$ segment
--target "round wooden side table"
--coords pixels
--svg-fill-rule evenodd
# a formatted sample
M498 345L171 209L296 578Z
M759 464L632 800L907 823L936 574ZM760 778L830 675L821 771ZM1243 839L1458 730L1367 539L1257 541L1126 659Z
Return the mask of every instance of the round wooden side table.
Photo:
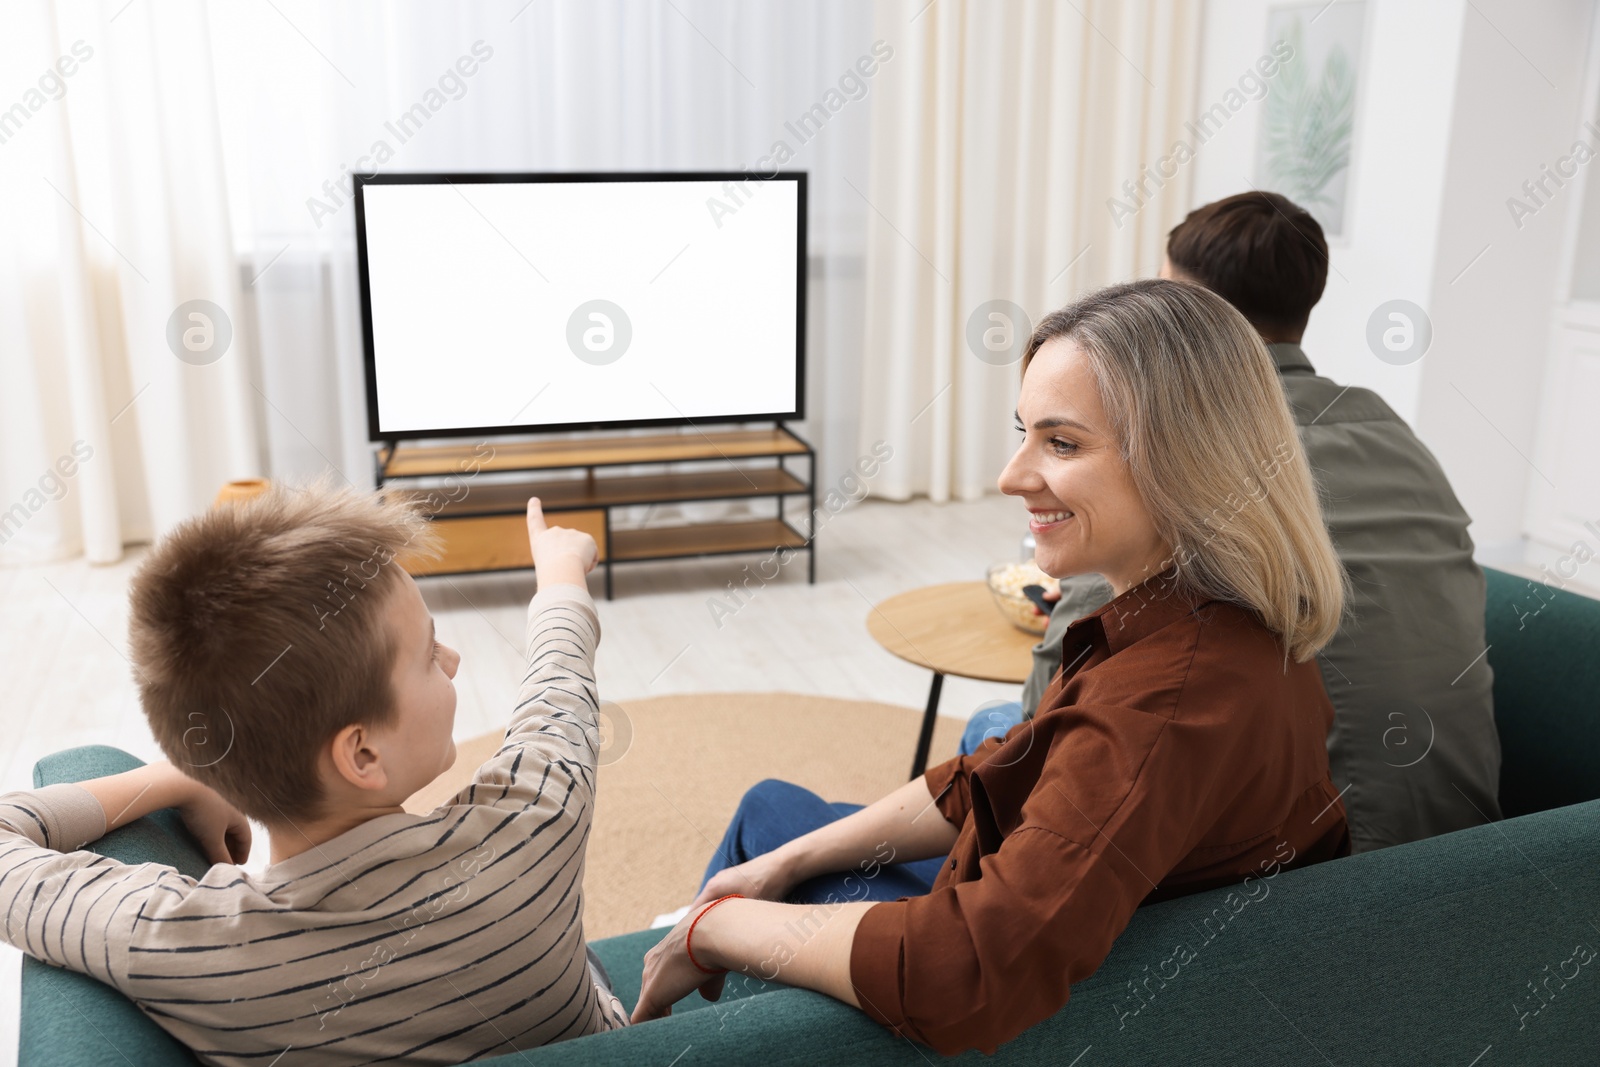
M943 680L946 675L1022 685L1032 670L1032 648L1041 639L1019 629L1002 616L985 581L968 581L928 586L896 595L877 604L866 618L869 632L884 648L902 659L934 671L911 774L913 780L925 771Z

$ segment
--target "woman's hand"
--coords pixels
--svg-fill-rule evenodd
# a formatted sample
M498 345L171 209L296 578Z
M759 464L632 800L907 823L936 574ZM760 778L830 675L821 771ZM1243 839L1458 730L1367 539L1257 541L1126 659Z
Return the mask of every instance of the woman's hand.
M634 1024L671 1015L671 1006L697 989L706 1000L717 1001L723 992L725 974L705 975L690 959L688 953L688 931L708 905L696 904L674 928L644 956L641 992L638 1002L630 1018L630 1023ZM716 966L706 962L703 947L699 956L702 966ZM697 932L705 932L704 924Z
M735 892L751 899L781 901L800 879L795 878L790 864L775 851L764 854L744 863L720 871L709 880L691 904L691 914L707 902Z
M780 979L787 985L816 990L852 1006L860 1006L849 973L855 929L873 902L791 905L752 900L730 900L719 904L709 903L693 909L644 957L641 993L630 1022L637 1023L670 1015L672 1006L697 988L706 1000L719 1000L723 992L725 973L708 975L696 968L725 969L770 982ZM794 920L804 917L806 933L796 942ZM687 953L690 927L694 927L694 962Z
M182 820L199 844L208 861L213 864L224 863L244 864L249 858L252 840L252 830L246 817L212 789L190 779L186 796L176 806Z
M707 883L694 900L685 916L644 958L644 970L640 997L630 1021L636 1023L670 1015L672 1005L697 989L706 1000L719 1000L724 988L724 974L709 976L698 969L688 956L688 932L698 916L715 902L733 893L754 900L781 901L797 881L794 866L781 851L773 851L718 872ZM703 939L699 957L702 966L718 966L707 962ZM707 926L703 923L696 931L705 936Z

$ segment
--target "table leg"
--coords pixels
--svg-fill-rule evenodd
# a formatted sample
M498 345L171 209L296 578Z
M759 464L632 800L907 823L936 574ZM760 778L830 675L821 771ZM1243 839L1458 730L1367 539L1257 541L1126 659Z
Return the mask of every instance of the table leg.
M913 780L925 773L944 675L935 670L932 682L917 745L911 776Z

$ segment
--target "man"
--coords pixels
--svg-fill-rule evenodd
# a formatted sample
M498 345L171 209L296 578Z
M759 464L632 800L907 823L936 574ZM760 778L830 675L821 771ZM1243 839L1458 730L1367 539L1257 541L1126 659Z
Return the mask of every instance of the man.
M1328 738L1331 773L1348 813L1355 852L1419 839L1501 818L1497 798L1500 760L1484 634L1485 579L1472 557L1469 521L1439 464L1402 419L1375 393L1319 377L1299 344L1311 311L1323 293L1328 269L1328 249L1320 226L1308 213L1277 193L1249 192L1204 205L1171 231L1161 276L1206 286L1237 306L1267 342L1319 487L1328 528L1353 586L1342 630L1317 658L1337 717ZM1110 600L1111 590L1100 575L1065 578L1020 704L982 710L970 722L961 750L968 753L988 734L1001 733L1033 711L1062 662L1062 640L1068 624Z

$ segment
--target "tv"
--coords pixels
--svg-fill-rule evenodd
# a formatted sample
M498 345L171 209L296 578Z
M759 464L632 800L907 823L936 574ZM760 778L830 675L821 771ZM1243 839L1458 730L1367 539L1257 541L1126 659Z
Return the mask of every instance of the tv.
M369 437L373 441L797 419L805 418L806 172L782 172L761 179L742 172L383 174L355 175L354 194Z

